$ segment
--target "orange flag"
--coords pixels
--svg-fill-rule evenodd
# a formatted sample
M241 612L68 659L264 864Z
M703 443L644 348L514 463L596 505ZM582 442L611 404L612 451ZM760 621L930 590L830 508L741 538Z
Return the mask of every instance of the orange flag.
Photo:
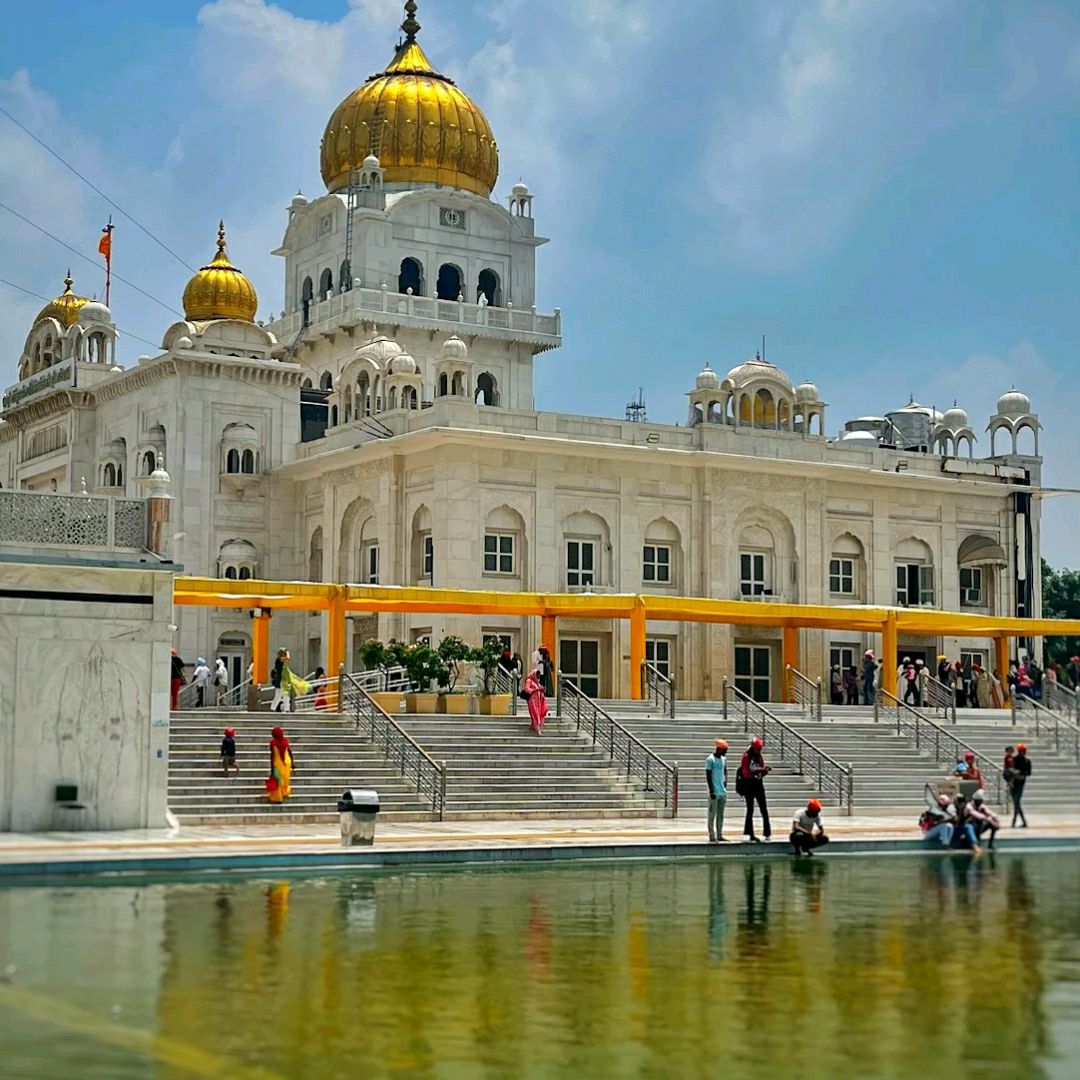
M111 257L111 229L106 228L99 242L98 250L108 261Z

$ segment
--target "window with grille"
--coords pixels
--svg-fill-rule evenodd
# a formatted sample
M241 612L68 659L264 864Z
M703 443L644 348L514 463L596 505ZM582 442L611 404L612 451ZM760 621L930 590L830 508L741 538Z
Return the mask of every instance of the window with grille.
M567 583L568 587L593 586L596 582L595 545L593 541L585 540L566 540L566 551Z
M379 584L379 548L377 543L372 543L364 546L361 550L361 572L363 582L369 584Z
M485 573L514 575L514 538L513 534L491 533L486 533L484 539L484 562L483 567Z
M434 559L433 550L433 540L431 534L423 535L422 542L422 561L421 576L432 578L433 572L433 563Z
M853 559L840 557L830 559L829 573L830 592L834 594L850 595L855 593L855 563Z
M671 569L672 563L672 550L670 546L658 544L645 544L643 548L643 581L647 583L670 584L672 579Z
M983 569L977 568L961 568L959 572L960 604L968 606L982 606L985 602L985 595L983 589Z
M915 563L897 563L895 568L896 572L896 602L898 606L910 607L917 606L934 606L934 580L933 567Z
M740 552L740 591L743 596L771 595L772 591L768 581L769 559L766 553Z

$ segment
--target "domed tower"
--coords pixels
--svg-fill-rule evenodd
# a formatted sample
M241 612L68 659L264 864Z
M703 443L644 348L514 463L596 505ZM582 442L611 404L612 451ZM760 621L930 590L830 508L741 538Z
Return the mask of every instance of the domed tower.
M1042 427L1037 415L1033 413L1030 397L1013 387L999 398L995 414L991 417L986 430L990 435L991 457L998 456L996 445L998 432L1003 431L1007 433L1007 442L1003 456L1028 456L1039 457L1039 433ZM1033 450L1031 455L1024 454L1020 447L1019 437L1024 430L1031 432L1033 439Z
M962 447L966 442L968 459L972 459L974 455L975 434L969 423L968 415L955 400L953 406L946 410L934 427L933 442L935 451L943 456L959 457Z
M696 377L694 389L688 393L689 403L688 426L697 426L703 423L725 423L726 405L731 393L720 388L720 379L707 363Z
M90 298L78 295L73 290L74 282L69 269L64 280L65 288L61 294L43 306L36 316L26 339L19 365L19 375L20 381L48 368L73 355L74 347L71 343L77 335L70 333L83 307L91 302Z
M226 247L224 223L219 221L217 251L211 262L200 268L187 284L183 294L183 305L186 319L191 322L204 322L223 319L253 322L259 302L254 287L242 271L230 262Z
M407 0L402 28L404 36L387 68L369 78L338 105L327 124L321 147L321 174L329 192L338 192L352 184L357 171L372 171L366 159L373 155L385 185L412 188L426 184L446 186L488 197L498 177L498 152L492 130L481 109L452 80L435 69L416 40L421 25L416 18L417 4Z

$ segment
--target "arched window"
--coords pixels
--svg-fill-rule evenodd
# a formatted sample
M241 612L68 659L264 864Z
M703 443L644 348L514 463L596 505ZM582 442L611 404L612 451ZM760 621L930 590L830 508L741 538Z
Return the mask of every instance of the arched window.
M407 257L401 261L398 282L398 292L403 294L411 291L413 295L423 295L423 271L420 263L416 258Z
M334 427L338 426L338 407L336 404L330 407L330 425Z
M151 450L146 450L142 458L143 474L149 476L156 468L156 454Z
M255 474L255 457L254 452L250 449L245 449L242 453L241 457L240 472L247 474ZM229 453L235 453L234 450Z
M238 450L234 449L230 449L227 453L226 460L226 472L232 474L241 472L240 465L240 456Z
M249 580L252 576L251 569L246 566L240 566L238 576L240 580Z
M231 565L224 568L224 577L231 580L235 580L237 577L237 571L236 567Z
M475 401L484 405L491 406L498 404L497 385L494 376L485 371L478 377Z
M339 291L343 292L351 290L352 286L351 266L348 259L344 259L341 264L339 271Z
M440 268L437 283L437 295L440 300L457 300L462 293L462 277L460 269L452 264L443 264Z
M408 407L414 410L419 407L417 391L415 387L408 387L405 392L408 398Z
M753 403L753 423L755 427L772 428L776 427L776 402L769 390L762 388L757 391Z
M498 275L491 268L486 268L478 274L477 289L477 303L483 294L489 305L501 306L501 293Z
M36 343L35 344L33 352L33 361L31 370L31 374L36 374L41 368L41 347L40 342Z
M224 542L219 551L219 573L225 578L247 580L255 577L258 563L257 551L253 544L246 540L234 539Z
M309 580L316 582L321 581L323 576L323 534L322 527L318 525L312 534L309 547Z
M388 394L388 410L392 411L397 408L397 387L391 387Z
M333 281L331 269L327 268L322 271L320 278L320 284L319 289L320 299L326 299L333 291Z
M357 399L356 408L357 416L370 416L371 412L370 379L367 372L361 372L357 381Z
M108 487L116 487L116 468L113 463L109 462L104 465L103 482L103 486Z
M452 396L465 396L465 384L463 372L458 371L453 374L451 390Z
M330 372L326 371L322 375L320 379L320 388L325 391L333 391L333 379Z
M116 467L116 486L123 487L125 483L124 474L124 467L122 463L118 463Z
M309 276L304 279L302 286L300 299L303 316L303 325L307 325L310 320L310 310L314 294L313 283L311 277Z
M351 385L346 384L344 392L344 419L345 423L349 423L352 418L352 390Z
M306 377L302 380L301 389L313 389L313 384L311 378Z
M53 364L53 341L51 335L47 335L44 342L43 362L43 366L47 368Z
M438 385L438 396L443 397L447 396L449 392L449 382L447 373L445 372L439 374Z

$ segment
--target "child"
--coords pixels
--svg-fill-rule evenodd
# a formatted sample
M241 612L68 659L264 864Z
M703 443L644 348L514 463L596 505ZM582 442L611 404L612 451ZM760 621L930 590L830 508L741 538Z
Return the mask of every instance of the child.
M231 769L240 772L236 759L235 727L225 727L220 753L224 775L228 776Z

